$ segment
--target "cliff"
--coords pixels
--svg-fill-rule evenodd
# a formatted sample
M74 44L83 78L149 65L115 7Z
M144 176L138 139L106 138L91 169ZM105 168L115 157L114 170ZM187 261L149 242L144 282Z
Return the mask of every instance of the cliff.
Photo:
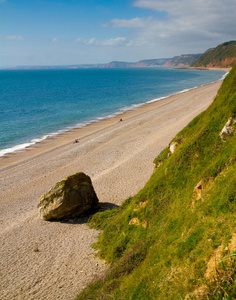
M102 278L98 278L75 299L200 299L233 299L236 295L236 263L234 254L236 250L236 126L236 65L225 79L212 105L197 117L173 139L170 144L154 161L155 169L150 179L143 189L134 197L126 200L119 208L95 214L90 221L90 226L104 230L95 246L99 251L99 256L110 263L110 269Z
M99 68L120 68L149 67L161 67L159 66L166 67L188 67L194 63L201 55L202 54L188 54L186 55L176 56L172 58L150 59L146 59L131 63L130 62L126 62L114 61L107 64L101 65L99 65Z
M236 41L230 41L219 45L215 48L211 48L209 49L192 64L192 67L208 67L206 68L215 67L232 67L236 62Z

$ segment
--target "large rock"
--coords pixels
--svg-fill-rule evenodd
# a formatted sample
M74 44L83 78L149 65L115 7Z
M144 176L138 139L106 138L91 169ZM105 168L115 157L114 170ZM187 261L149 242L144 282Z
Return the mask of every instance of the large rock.
M98 200L97 196L92 185L91 178L83 173L77 173L70 176L59 182L51 189L45 194L41 196L38 206L39 217L45 220L57 220L78 217L82 217L97 206Z

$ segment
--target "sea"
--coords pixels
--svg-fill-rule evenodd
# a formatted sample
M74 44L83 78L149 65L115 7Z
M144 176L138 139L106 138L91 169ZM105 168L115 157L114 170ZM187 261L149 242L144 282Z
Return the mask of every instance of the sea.
M184 92L219 80L226 76L226 71L164 68L116 68L112 69L79 69L19 70L0 70L0 157L5 155L26 148L47 138L72 129L81 127L87 124L118 115L127 110L133 109L146 103L157 101L171 95Z

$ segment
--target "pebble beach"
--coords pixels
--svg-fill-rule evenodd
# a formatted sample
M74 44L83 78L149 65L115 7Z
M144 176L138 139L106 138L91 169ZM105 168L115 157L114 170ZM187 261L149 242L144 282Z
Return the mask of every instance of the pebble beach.
M45 193L54 185L65 177L78 172L83 172L90 176L100 202L112 205L119 205L127 198L134 195L143 187L150 177L153 171L153 161L175 136L183 128L197 115L208 108L214 99L222 81L218 81L183 93L174 95L162 100L144 105L115 117L107 119L51 137L21 151L0 157L0 223L1 227L0 238L0 255L1 259L0 278L1 299L72 299L94 278L102 274L109 267L106 263L95 256L95 250L91 247L101 232L89 228L86 224L86 218L80 219L75 222L47 222L38 218L37 207L40 196Z

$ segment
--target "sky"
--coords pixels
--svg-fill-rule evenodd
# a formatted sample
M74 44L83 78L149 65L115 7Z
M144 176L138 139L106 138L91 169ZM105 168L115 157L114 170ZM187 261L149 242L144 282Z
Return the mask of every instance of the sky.
M135 62L143 59L168 58L183 54L192 54L201 53L224 42L236 39L236 0L0 0L0 68L19 66L67 65L106 63L114 60L119 61Z

